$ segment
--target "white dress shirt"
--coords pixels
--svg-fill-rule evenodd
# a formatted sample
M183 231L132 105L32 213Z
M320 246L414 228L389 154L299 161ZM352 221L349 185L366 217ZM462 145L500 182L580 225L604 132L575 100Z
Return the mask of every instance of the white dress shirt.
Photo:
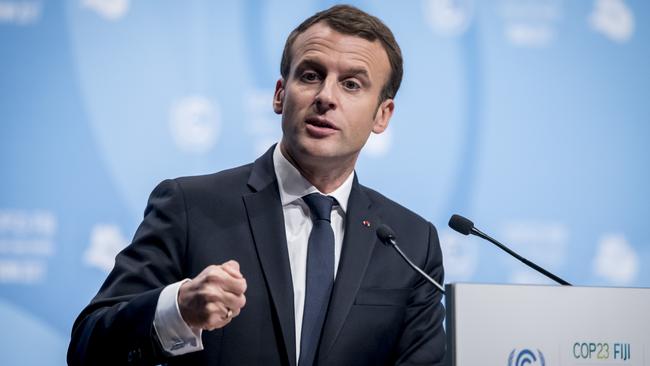
M296 341L296 359L299 360L300 345L306 278L307 247L309 237L313 224L308 206L301 198L306 195L317 192L321 193L299 173L299 172L283 155L278 144L275 148L273 154L273 162L278 183L284 218L288 252L294 292L295 337ZM171 355L179 355L191 352L202 350L201 330L195 330L189 327L181 317L177 302L180 285L188 279L166 286L160 294L154 320L154 327L164 350ZM336 275L345 231L345 215L354 177L353 171L340 187L326 195L334 197L338 203L332 208L331 221L335 242L334 274Z

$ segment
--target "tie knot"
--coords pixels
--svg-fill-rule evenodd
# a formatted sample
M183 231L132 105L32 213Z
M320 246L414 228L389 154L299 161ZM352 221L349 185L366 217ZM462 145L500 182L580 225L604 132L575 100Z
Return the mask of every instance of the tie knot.
M326 196L319 193L313 193L302 197L305 202L309 207L312 213L316 220L325 220L329 222L332 208L335 200L332 196Z

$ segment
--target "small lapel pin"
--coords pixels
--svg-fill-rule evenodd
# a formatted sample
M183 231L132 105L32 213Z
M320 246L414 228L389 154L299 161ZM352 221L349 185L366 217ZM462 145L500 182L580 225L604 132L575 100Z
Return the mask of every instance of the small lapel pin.
M362 223L362 225L368 228L372 227L371 226L371 225L370 221L366 220L363 220Z

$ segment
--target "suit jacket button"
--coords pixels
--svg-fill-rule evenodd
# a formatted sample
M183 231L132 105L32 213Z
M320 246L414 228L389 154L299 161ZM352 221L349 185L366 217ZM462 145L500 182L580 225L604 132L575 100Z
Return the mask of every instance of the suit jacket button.
M132 364L134 360L134 351L132 350L130 351L129 351L127 356L127 360L129 364Z
M127 356L127 360L129 364L135 364L139 361L140 361L142 357L141 351L139 348L134 350L129 351L128 355Z

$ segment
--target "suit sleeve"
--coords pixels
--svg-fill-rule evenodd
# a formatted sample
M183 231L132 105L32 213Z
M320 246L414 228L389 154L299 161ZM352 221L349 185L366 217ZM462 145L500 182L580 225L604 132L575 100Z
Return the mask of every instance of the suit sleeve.
M167 180L158 185L150 196L143 220L137 231L131 244L117 255L114 267L96 296L82 312L74 323L67 358L69 365L154 365L164 361L164 355L156 337L153 322L159 296L165 286L183 279L183 261L187 240L187 213L182 190L175 180Z
M398 355L397 365L442 365L446 350L446 339L443 324L445 312L442 303L442 293L430 283L420 276L411 296L406 312L404 329L398 345ZM429 236L426 260L423 269L427 274L439 283L443 284L444 275L441 251L437 233L433 225L429 224Z

